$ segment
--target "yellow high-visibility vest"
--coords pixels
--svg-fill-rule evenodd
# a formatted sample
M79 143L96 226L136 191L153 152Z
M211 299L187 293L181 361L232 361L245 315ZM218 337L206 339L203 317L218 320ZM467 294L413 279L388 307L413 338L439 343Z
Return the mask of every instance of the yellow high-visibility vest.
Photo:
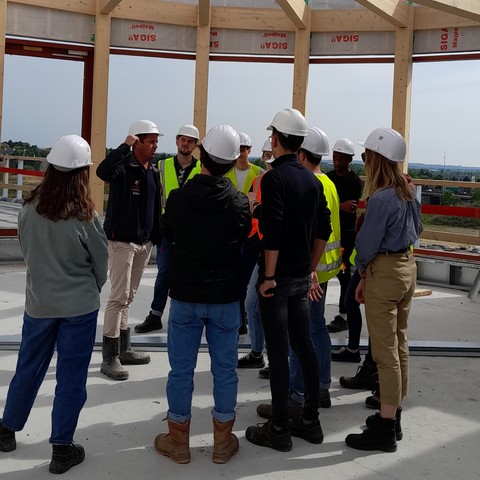
M321 257L316 269L319 283L324 283L338 274L342 268L342 261L340 227L340 204L338 194L334 184L327 175L323 174L315 173L315 175L322 183L328 207L331 213L331 223L332 231L327 242L324 252Z
M253 182L253 179L265 171L262 168L254 164L250 164L249 169L242 191L245 194L249 192ZM230 179L234 185L238 190L237 180L236 179L235 168L231 168L227 173L225 177Z

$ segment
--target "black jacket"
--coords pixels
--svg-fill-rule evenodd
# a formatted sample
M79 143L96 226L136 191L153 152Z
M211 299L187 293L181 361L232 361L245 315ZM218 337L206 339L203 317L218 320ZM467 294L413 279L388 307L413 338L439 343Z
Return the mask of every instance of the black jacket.
M161 224L162 235L174 245L174 256L171 272L170 297L177 300L194 303L229 303L240 300L241 258L241 247L251 230L251 218L247 196L237 190L229 179L197 174L180 189L172 190L169 195Z
M161 188L158 171L155 167L151 166L148 172L136 160L127 144L122 144L108 155L98 166L96 172L99 178L110 184L109 198L104 223L104 229L109 240L124 242L131 242L141 245L151 241L155 244L160 242ZM149 174L156 185L156 192L154 198L147 199L147 187ZM146 219L147 211L153 211L153 224L150 228Z

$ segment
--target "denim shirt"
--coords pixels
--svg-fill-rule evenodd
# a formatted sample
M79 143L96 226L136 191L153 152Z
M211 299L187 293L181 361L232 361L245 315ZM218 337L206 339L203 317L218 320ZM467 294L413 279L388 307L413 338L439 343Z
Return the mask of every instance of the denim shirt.
M406 201L399 198L394 188L388 188L375 192L368 200L364 221L356 240L356 256L355 263L358 270L363 271L371 260L379 253L399 250L410 247L418 238L423 228L421 220L421 205L417 200L411 201Z

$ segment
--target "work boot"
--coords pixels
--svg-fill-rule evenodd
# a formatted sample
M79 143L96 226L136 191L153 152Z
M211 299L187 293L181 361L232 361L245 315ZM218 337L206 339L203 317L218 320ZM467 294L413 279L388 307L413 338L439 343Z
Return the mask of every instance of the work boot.
M269 365L268 365L265 367L260 369L259 372L259 378L266 379L268 380L270 377L270 372Z
M52 458L49 467L49 472L55 474L62 474L69 470L70 468L83 462L85 458L85 452L83 447L79 444L72 444L68 445L52 445Z
M167 418L169 433L166 433L157 435L154 441L154 446L157 452L168 457L173 461L179 464L183 464L190 463L191 457L189 446L189 438L190 420L183 423L176 422Z
M130 343L130 327L125 330L120 330L120 352L119 359L122 365L137 365L146 364L150 363L150 356L146 353L139 353L134 351Z
M331 333L336 333L348 330L348 327L347 320L342 317L343 316L337 315L336 315L330 324L327 325L327 330Z
M324 389L320 388L319 395L319 404L321 408L330 408L331 406L331 400L329 392L329 389Z
M234 420L222 423L213 418L214 434L214 446L212 459L213 463L222 464L227 463L233 455L237 453L239 449L239 441L235 434L232 433L232 429L234 424Z
M345 362L360 363L361 359L360 350L352 351L347 348L343 347L337 352L332 352L331 357L331 361Z
M402 409L398 408L396 411L396 419L395 428L396 440L399 441L403 439L403 434L401 424L401 417ZM374 427L380 423L381 419L380 414L379 412L366 418L366 426L370 428Z
M255 355L253 351L251 351L239 359L238 362L237 368L242 369L253 368L257 368L261 369L265 367L265 364L262 352L258 353L260 354Z
M372 391L372 395L366 398L365 400L365 404L367 408L378 409L376 410L380 409L381 404L380 395L380 386L378 382L377 382L375 387Z
M352 377L341 376L339 380L341 385L345 388L352 389L360 389L373 390L375 386L378 381L378 371L375 364L374 368L368 364L364 361L362 365L358 367L356 374Z
M266 423L248 427L245 433L246 439L255 445L264 446L283 452L289 452L292 448L292 443L290 429L287 427L277 430L270 420L266 422Z
M0 422L0 452L10 452L16 450L16 445L15 432L3 426L1 419Z
M385 419L380 416L373 426L366 429L360 434L349 434L344 441L351 447L360 450L370 451L375 450L379 450L387 452L395 452L397 448L395 429L396 419Z
M147 333L156 330L161 330L163 327L160 315L154 314L150 311L143 323L139 324L134 327L135 333Z
M305 423L302 416L297 416L290 422L290 426L291 436L302 438L310 443L315 444L322 444L324 437L320 422L318 419L314 421Z
M120 348L120 337L112 338L103 336L102 356L103 360L101 366L100 372L113 380L118 380L120 381L128 379L129 375L128 371L123 368L119 360Z
M288 414L291 419L303 414L303 404L294 400L290 397L288 400ZM272 416L272 404L259 404L257 407L257 414L263 418L268 419Z

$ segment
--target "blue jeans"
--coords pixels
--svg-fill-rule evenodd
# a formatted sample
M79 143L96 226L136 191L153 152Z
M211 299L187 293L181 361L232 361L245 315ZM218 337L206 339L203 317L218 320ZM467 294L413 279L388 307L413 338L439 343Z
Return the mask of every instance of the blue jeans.
M310 336L309 326L310 318L308 296L308 291L310 284L310 276L300 278L284 277L277 277L273 297L264 297L259 294L259 306L266 343L270 370L270 383L272 399L272 422L279 427L287 427L289 423L288 410L289 386L289 344L298 357L302 368L305 385L305 393L304 418L309 421L318 419L319 395L319 371L318 362Z
M247 317L249 325L250 323L250 319L248 315L249 313L246 304L246 298L248 294L248 287L250 283L253 272L257 264L261 246L261 242L257 234L248 238L242 245L241 255L242 259L241 290L241 295L240 304L242 319Z
M191 409L194 384L193 380L203 329L206 328L206 335L211 361L211 370L213 377L213 388L214 408L211 415L217 420L222 423L230 421L235 418L238 379L236 370L238 359L238 331L240 324L240 307L239 302L224 304L209 304L189 303L171 299L168 329L168 354L170 366L166 390L169 408L167 416L171 420L183 423L191 418Z
M173 257L173 246L169 241L163 238L161 242L157 247L157 253L156 257L157 267L157 274L154 287L154 297L151 304L151 310L156 312L163 313L167 302L169 290L170 265L171 265Z
M52 426L50 444L68 444L72 443L80 412L87 398L86 388L87 374L95 339L98 310L84 315L65 318L32 318L25 311L22 332L22 337L15 374L9 386L2 422L5 427L15 431L21 431L27 421L39 389L43 381L56 347L57 349L56 386L52 412Z
M251 339L251 350L255 352L263 352L264 348L264 335L258 305L258 295L256 290L256 286L258 279L258 265L256 265L252 274L250 282L247 291L247 296L245 301L245 305L248 318L250 339Z
M327 288L327 282L320 285L324 293L319 302L310 302L310 334L317 358L319 366L320 389L329 389L331 385L331 339L326 324L325 315L324 317ZM290 353L290 385L291 395L293 399L299 402L303 402L304 392L304 385L302 369L297 356L292 350Z

